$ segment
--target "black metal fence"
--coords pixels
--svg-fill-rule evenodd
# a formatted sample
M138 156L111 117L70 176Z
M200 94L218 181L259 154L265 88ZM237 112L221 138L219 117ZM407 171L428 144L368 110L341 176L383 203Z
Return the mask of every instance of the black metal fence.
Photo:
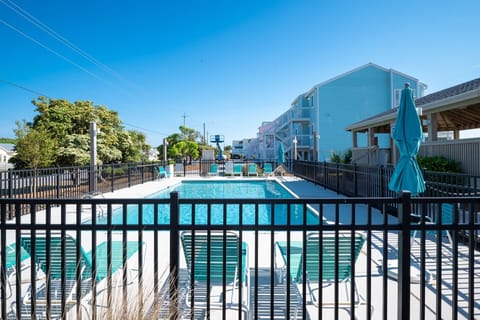
M408 194L393 198L301 199L179 199L175 192L167 199L0 199L0 276L1 318L91 318L159 319L170 318L253 319L268 318L383 319L480 318L480 257L475 249L475 239L480 227L478 219L479 197L410 198ZM6 219L7 207L29 207L29 216L17 216L12 222ZM398 219L390 217L384 208L398 206ZM451 210L452 221L446 221L441 213L447 205ZM355 255L357 235L362 238L359 257ZM333 251L327 255L327 238L332 239ZM418 214L419 221L411 222L412 212ZM234 260L233 278L230 258ZM317 239L312 250L311 239ZM389 264L398 261L398 268ZM347 300L343 301L345 289Z
M160 166L165 169L165 175L185 177L190 176L206 176L210 175L211 164L216 163L218 170L217 175L225 175L225 161L211 161L202 160L189 162L185 161L181 163L169 164L163 161L154 163L133 163L100 165L92 173L89 166L75 167L64 167L17 170L0 171L0 198L20 198L24 199L35 198L66 199L88 197L92 195L110 192L162 178L159 171ZM248 175L247 165L254 162L257 166L257 173L261 175L266 161L251 161L235 160L235 163L240 164L244 175ZM15 212L8 212L10 219L14 216ZM276 161L268 161L271 165L276 165ZM95 183L91 184L93 178Z
M93 192L109 192L154 180L159 178L158 166L163 166L171 176L209 176L212 163L218 164L218 175L225 175L225 161L205 160L168 164L164 162L152 163L109 164L98 167L92 176L89 167L69 167L47 168L32 170L12 170L0 172L0 197L7 198L78 198ZM326 187L342 194L355 197L392 197L396 194L388 189L388 184L394 168L381 166L372 167L324 162L295 161L284 165L295 175ZM480 176L460 174L424 171L427 190L422 196L475 196L480 194ZM247 169L248 163L255 163L257 167L257 174L262 175L266 163L271 164L274 169L279 165L276 161L262 160L234 160L234 163L241 164L243 175L248 175ZM91 177L95 177L96 189L91 190Z
M0 172L0 198L79 198L88 193L99 192L109 192L154 180L158 177L158 167L163 163L127 163L125 164L111 164L98 166L92 175L89 166L45 168L34 170L29 169L21 170L11 170ZM93 176L96 183L96 190L91 189L91 180Z
M293 173L297 176L321 185L344 195L356 197L391 197L395 196L395 192L388 190L388 184L393 172L393 167L377 166L372 167L360 166L353 164L344 164L325 162L295 161L293 165ZM426 191L419 196L429 197L430 196L446 197L453 196L476 196L480 195L480 176L464 174L437 172L433 172L424 170L423 173L426 184Z

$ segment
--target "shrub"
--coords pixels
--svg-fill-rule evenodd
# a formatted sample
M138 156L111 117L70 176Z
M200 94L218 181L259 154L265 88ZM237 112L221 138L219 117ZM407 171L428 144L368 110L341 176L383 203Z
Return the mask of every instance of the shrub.
M352 153L351 149L349 149L342 154L341 154L338 152L334 151L332 152L330 157L330 161L336 163L340 163L347 164L351 163L352 157Z
M452 160L446 158L442 156L424 157L417 156L417 160L420 168L424 168L429 171L442 172L461 173L463 172L460 161Z
M120 167L116 167L113 169L114 171L114 176L120 176L125 175L125 168ZM105 167L107 168L103 168L102 172L102 176L111 176L112 171L112 168L110 167Z

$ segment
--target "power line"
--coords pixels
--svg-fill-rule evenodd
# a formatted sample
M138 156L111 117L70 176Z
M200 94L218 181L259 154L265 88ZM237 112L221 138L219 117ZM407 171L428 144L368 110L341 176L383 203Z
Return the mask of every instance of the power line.
M27 11L15 3L11 0L0 0L0 3L2 3L16 13L59 42L102 70L113 75L117 78L134 87L137 89L142 89L142 88L125 78L117 72L78 47L67 39L35 17ZM112 83L85 68L39 41L4 20L0 19L0 23L40 46L60 58L83 71L99 80L104 81L110 85L114 85ZM7 80L0 79L0 81L28 92L51 99L48 95L41 93L37 91ZM122 124L135 128L164 136L168 136L168 134L163 133L124 122Z
M75 66L81 70L100 80L112 85L110 82L102 78L90 71L64 56L30 36L12 25L1 19L0 18L0 22L9 28L23 36L29 40L33 42L47 50L57 56L69 63Z
M140 88L114 70L98 60L77 46L54 30L34 16L11 0L0 0L3 4L46 33L87 60L98 67L102 70L115 76L115 77L136 88Z
M39 96L44 96L50 99L51 99L48 95L41 93L32 89L30 89L28 88L13 82L2 79L0 79L0 82L2 82L10 85L21 89L28 92L33 93Z
M165 137L169 135L169 134L159 132L154 130L148 129L138 126L124 122L122 122L124 125L135 128L140 129L144 131L145 131L161 135L161 136L165 136Z
M40 96L44 96L51 100L53 100L54 99L45 94L40 92L21 85L14 82L2 79L0 79L0 82L10 85L28 92L33 93L36 95ZM142 130L142 131L149 132L161 135L162 136L168 136L169 134L159 132L155 130L149 129L132 124L124 122L121 123L127 126Z

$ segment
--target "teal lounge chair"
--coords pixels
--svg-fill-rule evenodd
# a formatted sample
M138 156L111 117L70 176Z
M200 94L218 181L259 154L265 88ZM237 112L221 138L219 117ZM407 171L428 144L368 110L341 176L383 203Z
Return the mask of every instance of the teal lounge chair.
M265 163L264 166L264 170L263 172L264 176L269 176L273 175L273 171L272 164L270 163Z
M335 301L325 301L326 294L323 295L324 299L319 302L318 295L318 291L337 282L345 284L346 295L348 298L350 290L349 284L354 285L355 293L354 301L356 305L362 304L366 301L358 292L352 272L352 262L355 263L365 242L365 237L357 232L353 239L353 252L351 249L351 244L352 238L350 233L339 233L337 240L334 233L328 232L323 232L321 243L318 232L307 234L306 249L306 256L303 256L303 245L301 241L290 241L290 275L291 281L301 285L305 277L309 299L309 303L322 307L335 305ZM276 243L276 252L280 257L276 257L276 262L281 261L282 265L276 265L276 273L281 282L286 280L287 272L287 241L280 241ZM350 300L346 301L338 301L339 306L344 306L349 312ZM306 263L306 275L303 274L303 264ZM318 265L320 260L322 260L322 266ZM336 242L338 239L338 246L336 249ZM338 260L335 258L338 254Z
M38 234L35 239L35 253L32 252L33 246L31 237L27 236L22 236L21 241L21 246L35 258L35 262L45 274L50 286L48 294L45 282L37 288L36 295L36 301L37 305L46 305L47 301L47 296L50 295L52 312L57 311L62 314L77 303L76 291L77 283L77 270L79 270L80 276L81 293L82 297L90 290L93 279L93 261L92 252L86 253L82 247L80 247L74 238L67 234L64 239L65 251L62 250L62 236L58 233L52 233L50 237L50 269L47 264L47 242L46 233ZM107 242L104 242L96 247L96 255L95 260L96 272L95 281L100 281L107 277L108 272L107 247ZM111 264L110 266L112 274L123 266L123 241L112 241L111 252ZM138 242L126 242L127 260L138 251ZM24 305L30 305L32 296L30 290L24 297ZM66 305L63 311L62 300L62 294L65 293L65 299ZM64 257L64 270L62 270L62 254ZM77 259L77 246L80 254L80 259ZM61 284L65 280L65 287Z
M214 163L210 164L210 169L208 173L208 175L213 176L217 176L218 174L218 164Z
M167 173L164 167L163 166L159 166L158 169L158 178L163 178L167 177Z
M12 286L16 285L16 273L26 271L30 266L27 259L31 256L20 246L18 249L14 242L13 244L5 245L6 265L5 263L6 285L6 299L12 298L13 291ZM20 265L17 266L17 254L19 258Z
M241 176L243 175L242 169L242 165L240 164L234 164L233 171L233 175L236 176L236 175Z
M14 242L13 244L5 245L6 257L6 266L7 274L9 274L9 271L13 271L16 267L17 247ZM18 250L19 259L21 263L24 263L30 256L26 250L22 247L21 246Z
M454 214L458 214L458 208L456 208L454 204L450 203L442 203L439 208L440 213L441 217L441 221L442 225L453 225L453 220ZM453 241L449 231L441 231L441 236L446 238L451 246L453 248ZM411 217L412 223L420 223L421 219L421 215L412 214ZM436 224L439 219L432 220L430 217L426 216L425 221L426 224ZM435 237L437 236L437 231L433 230L431 231L427 231L426 234ZM412 233L412 237L414 241L417 241L416 237L418 233L418 230L413 230ZM444 241L441 238L440 241ZM437 206L434 207L438 208Z
M209 236L207 232L199 231L194 233L195 241L193 245L192 240L192 232L186 231L180 235L190 280L192 276L196 284L206 284L209 282L211 286L216 286L221 289L225 283L227 292L222 292L223 299L227 299L227 293L229 293L230 299L228 306L233 306L234 300L238 300L238 294L237 290L241 285L242 289L241 305L243 311L246 315L245 319L248 319L249 309L249 282L248 255L248 245L244 242L240 244L239 238L237 234L233 232L226 232L226 233L215 231L210 232ZM209 294L211 288L207 288L207 294ZM195 306L197 303L197 298L195 298ZM201 299L206 301L206 296ZM197 289L194 293L197 295Z
M249 163L248 166L248 176L258 176L257 167L258 166L254 163Z

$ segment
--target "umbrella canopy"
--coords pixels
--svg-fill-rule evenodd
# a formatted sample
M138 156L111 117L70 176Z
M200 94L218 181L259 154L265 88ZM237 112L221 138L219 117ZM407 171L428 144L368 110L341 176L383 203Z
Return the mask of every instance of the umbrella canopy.
M419 117L417 113L413 98L413 94L407 83L402 91L400 103L392 136L400 152L400 157L389 183L389 189L396 192L403 191L410 191L413 195L417 195L425 190L425 183L420 169L416 160L416 156L423 138L423 133Z
M278 156L277 161L280 165L284 163L285 163L285 152L284 148L283 143L279 143L278 150Z

